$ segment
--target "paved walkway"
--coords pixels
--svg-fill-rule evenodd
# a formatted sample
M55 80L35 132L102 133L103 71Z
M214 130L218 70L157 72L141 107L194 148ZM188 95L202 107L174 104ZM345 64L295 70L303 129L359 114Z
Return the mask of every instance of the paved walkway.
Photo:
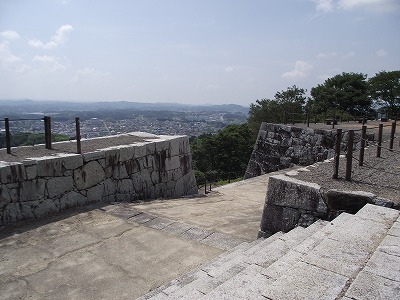
M265 175L260 177L218 188L206 197L156 201L139 204L119 204L100 207L88 207L60 215L44 221L12 228L0 228L0 299L134 299L208 261L229 249L245 241L255 240L258 232L269 176Z

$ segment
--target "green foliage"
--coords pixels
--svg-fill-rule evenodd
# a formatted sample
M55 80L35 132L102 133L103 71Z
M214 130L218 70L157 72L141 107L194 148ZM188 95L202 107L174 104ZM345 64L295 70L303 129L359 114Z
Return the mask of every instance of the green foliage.
M254 142L247 124L242 124L240 125L230 125L222 129L216 134L204 134L191 140L191 150L194 167L194 169L206 173L213 171L218 173L222 179L233 177L243 176L253 149Z
M198 185L204 185L206 181L206 175L202 172L198 170L194 170L195 174L196 181Z
M306 90L299 88L294 85L293 87L288 87L286 91L276 92L274 100L266 99L256 100L256 104L251 104L250 108L248 121L249 127L255 138L258 134L259 128L262 122L277 123L285 123L285 113L296 114L302 114L306 98L305 95Z
M45 142L44 133L32 133L16 132L18 133L11 134L11 146L13 147L22 146L26 146L40 144L44 144ZM52 134L52 142L67 141L69 140L69 137L65 135L61 134ZM6 148L6 146L5 133L1 133L0 136L0 148Z
M368 82L366 81L367 75L359 73L347 73L343 72L343 73L327 79L324 83L312 88L311 91L312 100L308 107L313 109L313 113L324 113L330 109L339 110L350 113L352 115L361 115L367 113L370 109L372 102L368 95Z
M373 77L369 79L369 88L370 94L373 99L377 100L378 104L385 106L388 110L393 116L400 113L400 71L391 71L389 72L383 71L378 73Z

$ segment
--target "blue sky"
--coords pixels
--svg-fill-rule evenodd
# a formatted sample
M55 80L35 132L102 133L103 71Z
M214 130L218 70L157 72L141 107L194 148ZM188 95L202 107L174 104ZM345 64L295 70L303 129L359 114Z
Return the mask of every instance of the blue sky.
M361 72L371 77L380 71L400 70L400 0L179 0L0 0L0 99L16 99L20 98L83 101L105 101L172 102L196 104L212 104L232 103L247 105L260 98L273 98L275 93L293 85L309 90L326 79L342 72Z

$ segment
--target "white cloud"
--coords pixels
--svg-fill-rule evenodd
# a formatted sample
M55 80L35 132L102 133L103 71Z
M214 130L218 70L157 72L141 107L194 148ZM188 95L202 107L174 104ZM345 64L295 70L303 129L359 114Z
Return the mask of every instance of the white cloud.
M400 1L396 0L314 0L316 6L316 10L323 12L330 12L336 10L347 10L364 9L369 11L378 12L388 13L393 12L400 12Z
M52 72L54 72L64 70L66 69L66 66L60 62L57 58L52 56L48 56L44 55L45 56L35 56L33 59L34 62L38 62L43 64L46 68Z
M339 0L338 2L338 6L339 8L347 10L356 9L360 8L361 9L365 9L380 12L393 12L400 11L400 4L398 0Z
M383 57L387 55L387 52L382 48L380 49L377 51L376 50L376 55L379 57Z
M294 69L288 72L283 73L282 76L284 78L303 78L307 77L309 72L312 68L313 66L310 64L304 61L296 61L294 68Z
M19 62L22 60L21 58L15 55L10 51L8 42L2 42L4 43L0 43L0 64L3 65L10 64L14 63Z
M234 67L230 66L225 68L225 72L229 73L234 71Z
M10 30L7 30L0 32L0 36L6 39L11 40L15 40L20 38L20 36L16 31Z
M333 9L333 5L332 0L315 0L316 6L317 11L328 12L332 11Z
M337 53L335 52L330 52L326 53L319 53L317 56L318 59L323 59L332 57L336 57L337 55Z
M66 25L62 25L48 42L44 43L40 40L36 39L32 39L28 41L29 45L35 48L50 49L56 48L57 47L62 44L66 43L68 39L68 35L73 29L72 25L67 24Z

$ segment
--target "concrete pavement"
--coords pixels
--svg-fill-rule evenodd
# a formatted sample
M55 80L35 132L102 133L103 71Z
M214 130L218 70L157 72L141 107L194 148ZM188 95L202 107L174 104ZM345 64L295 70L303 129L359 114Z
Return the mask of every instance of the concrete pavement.
M78 210L67 212L40 222L0 229L0 294L3 299L134 299L154 288L175 278L221 254L224 250L232 248L245 241L256 240L269 175L260 177L218 188L206 197L202 197L156 201L138 204L121 204L82 208Z

